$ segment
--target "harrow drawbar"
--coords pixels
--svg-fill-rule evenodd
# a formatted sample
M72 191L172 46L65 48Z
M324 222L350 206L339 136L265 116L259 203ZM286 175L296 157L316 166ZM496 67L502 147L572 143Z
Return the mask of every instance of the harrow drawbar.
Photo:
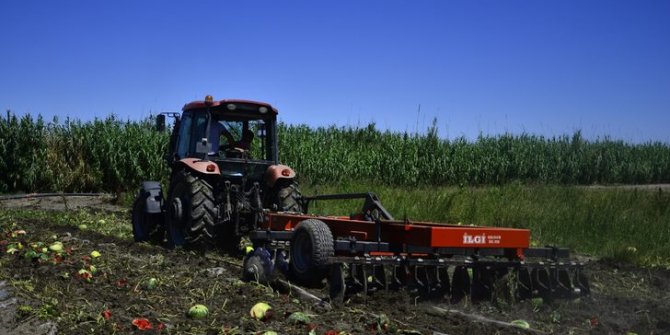
M570 260L569 249L553 247L530 248L530 230L525 229L455 225L394 220L372 193L331 195L304 198L303 208L307 209L310 201L361 198L366 200L361 213L347 217L317 216L302 213L268 212L255 230L249 234L256 248L255 254L247 258L245 269L248 277L252 275L259 277L258 269L268 272L279 262L293 280L306 285L317 285L327 278L331 298L337 300L352 294L404 290L419 298L457 302L467 297L470 301L501 300L518 300L540 297L544 299L567 298L589 294L588 280L584 273L584 264Z

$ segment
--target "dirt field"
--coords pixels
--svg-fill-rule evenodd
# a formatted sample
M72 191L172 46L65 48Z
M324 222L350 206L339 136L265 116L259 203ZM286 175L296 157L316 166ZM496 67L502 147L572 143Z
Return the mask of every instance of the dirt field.
M587 265L593 294L576 300L547 302L524 301L511 305L427 302L414 299L404 292L381 293L366 297L354 296L340 306L317 305L289 292L278 292L257 284L240 282L240 259L213 252L204 255L178 250L167 250L159 246L135 243L130 239L97 233L74 222L70 225L56 224L48 216L32 219L14 219L0 221L0 334L105 334L120 333L205 334L261 334L269 330L282 334L355 334L523 334L543 333L564 334L670 334L670 272L666 269L645 269L595 260ZM114 214L120 224L130 224L128 212L104 199L80 197L68 199L67 207L57 197L0 201L0 213L8 213L3 207L74 211L80 208ZM249 315L250 308L261 300L274 308L274 314L266 321L256 320ZM209 315L203 319L188 318L186 311L196 303L209 307ZM39 249L52 245L62 241L63 251L59 254L50 250L38 255L26 255L27 248ZM292 312L304 312L310 320L303 323L292 323L288 317ZM504 323L521 319L530 323L531 330L508 327ZM325 296L325 291L311 291L318 296ZM99 252L99 257L92 256L93 251Z

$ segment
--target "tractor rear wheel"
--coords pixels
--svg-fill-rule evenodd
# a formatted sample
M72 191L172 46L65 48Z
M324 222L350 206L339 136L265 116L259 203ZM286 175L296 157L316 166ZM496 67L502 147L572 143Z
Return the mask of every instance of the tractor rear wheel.
M302 196L298 188L297 182L290 180L279 180L275 186L275 197L274 202L276 205L278 211L291 212L304 213L302 204L300 200Z
M180 171L173 178L168 204L167 218L168 242L171 247L184 245L188 248L206 250L215 245L216 233L216 211L215 200L212 186L205 180L187 171Z
M140 192L133 205L131 222L132 221L134 241L139 242L149 242L158 244L162 243L165 236L165 231L161 224L163 217L162 213L158 213L154 214L150 213L146 213L146 200L148 195L143 192Z
M326 277L330 266L329 258L334 255L334 246L333 237L329 227L324 222L314 219L308 219L301 222L296 226L294 235L290 245L290 272L292 279L306 286L319 286Z

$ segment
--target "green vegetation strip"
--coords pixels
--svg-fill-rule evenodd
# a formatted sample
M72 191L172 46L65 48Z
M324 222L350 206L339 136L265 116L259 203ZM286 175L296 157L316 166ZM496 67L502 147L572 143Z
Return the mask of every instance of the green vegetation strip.
M373 124L360 128L312 128L307 126L279 124L280 161L294 168L302 180L322 184L365 181L392 186L441 185L501 185L511 182L557 184L670 183L670 145L666 143L633 144L607 138L593 141L584 139L578 131L574 135L548 138L527 134L490 136L482 135L473 142L462 138L449 140L438 138L436 125L430 127L424 135L380 131ZM34 119L28 115L19 117L9 112L0 117L0 193L39 192L113 192L134 191L142 180L162 180L165 186L169 175L164 156L170 134L153 132L151 119L138 122L122 121L112 116L106 119L87 122L72 120L46 122L40 117Z

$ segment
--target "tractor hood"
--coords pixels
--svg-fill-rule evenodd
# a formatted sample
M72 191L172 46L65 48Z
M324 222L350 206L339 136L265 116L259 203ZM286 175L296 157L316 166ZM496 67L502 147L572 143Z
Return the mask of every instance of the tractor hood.
M224 160L216 161L220 171L220 175L225 179L230 179L232 180L244 177L249 181L262 181L267 170L272 164L272 162L266 161L249 161L230 159L232 160Z
M183 158L178 163L184 165L190 169L206 175L220 175L225 178L235 179L245 177L250 181L261 181L269 167L273 164L269 161L251 161L240 159L212 160L206 160L194 158Z

